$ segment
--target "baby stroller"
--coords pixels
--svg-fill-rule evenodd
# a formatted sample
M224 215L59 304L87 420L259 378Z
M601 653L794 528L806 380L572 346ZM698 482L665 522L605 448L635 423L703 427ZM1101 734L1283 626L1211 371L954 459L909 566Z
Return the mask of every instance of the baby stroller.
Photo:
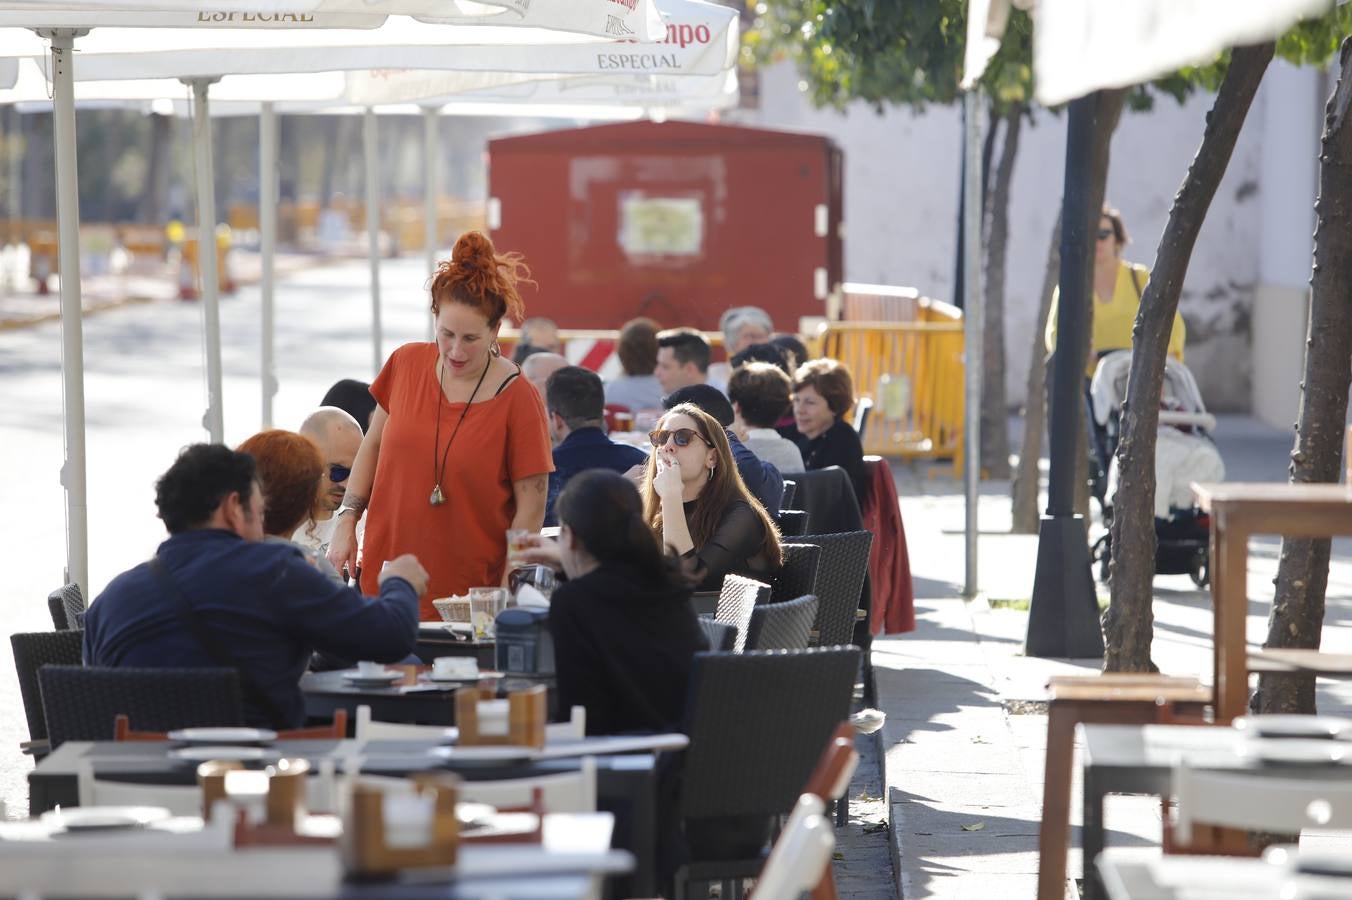
M1210 432L1215 428L1215 417L1207 413L1193 375L1184 364L1171 358L1166 360L1155 459L1156 488L1154 518L1157 541L1156 574L1188 574L1199 588L1209 585L1209 517L1196 507L1189 486L1194 482L1212 482L1224 480L1224 464ZM1116 452L1119 436L1121 405L1125 397L1131 354L1129 349L1109 352L1100 359L1090 386L1091 452L1098 466L1092 489L1102 508L1104 525L1111 526L1113 497L1117 486ZM1091 559L1099 564L1099 580L1107 582L1112 552L1110 531L1093 544Z

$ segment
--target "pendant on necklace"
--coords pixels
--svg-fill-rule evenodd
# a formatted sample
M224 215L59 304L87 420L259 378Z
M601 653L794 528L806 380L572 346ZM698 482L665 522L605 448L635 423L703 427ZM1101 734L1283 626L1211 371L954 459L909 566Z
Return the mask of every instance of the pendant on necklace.
M432 491L429 500L430 505L434 507L442 505L445 501L442 490L439 484L437 484Z

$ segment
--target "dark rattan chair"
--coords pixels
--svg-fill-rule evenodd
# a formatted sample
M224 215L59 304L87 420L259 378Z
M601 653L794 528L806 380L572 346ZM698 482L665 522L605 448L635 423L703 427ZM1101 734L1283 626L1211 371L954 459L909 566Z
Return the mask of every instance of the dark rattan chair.
M698 621L709 643L709 650L715 652L733 652L737 637L737 628L732 625L718 622L711 618L701 616Z
M782 511L789 509L791 507L796 495L796 482L789 479L784 479L784 489L780 506Z
M737 631L733 651L740 654L745 649L752 611L757 604L768 602L770 591L770 586L755 580L735 575L726 575L720 593L715 618L717 622L734 626Z
M54 628L59 631L82 628L84 612L86 608L80 587L76 582L64 585L48 595L48 606Z
M53 632L15 633L10 639L20 690L28 725L30 741L21 744L21 750L39 757L48 753L47 731L38 679L38 669L45 665L77 666L81 663L83 631L55 631Z
M814 543L822 549L818 567L815 592L819 601L819 607L814 645L829 646L850 644L854 640L856 612L860 607L861 597L866 576L873 535L868 530L833 534L805 535L797 540L803 543Z
M806 531L809 516L805 510L782 509L775 518L782 537L797 537Z
M243 725L244 719L238 672L233 669L193 668L115 668L71 666L46 666L37 672L49 739L53 750L66 740L113 740L115 716L125 714L133 728L145 731L166 731L186 727Z
M809 520L806 531L813 534L855 531L862 527L862 517L852 483L847 473L837 465L795 474L797 483L795 506L807 512Z
M816 544L794 542L783 544L783 565L773 580L770 602L777 603L815 593L816 582L821 550Z
M697 653L692 671L685 726L691 744L685 754L681 809L690 860L676 872L674 897L685 899L691 884L754 877L760 870L772 820L790 811L810 777L822 751L849 713L860 653L856 647L733 654ZM722 896L731 898L728 885Z
M800 650L809 647L809 636L817 615L818 601L814 595L809 594L789 601L760 605L753 609L747 643L747 650Z

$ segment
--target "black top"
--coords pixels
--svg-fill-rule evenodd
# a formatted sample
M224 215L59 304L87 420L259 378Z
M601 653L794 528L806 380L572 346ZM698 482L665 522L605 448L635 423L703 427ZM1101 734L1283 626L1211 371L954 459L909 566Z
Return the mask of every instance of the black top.
M737 499L730 503L713 535L703 545L686 554L686 558L692 558L696 561L695 577L699 579L698 591L717 591L721 589L724 576L730 573L764 580L772 568L760 552L765 536L763 521L745 500ZM684 509L689 525L696 500L684 503Z
M861 440L851 425L838 418L830 428L815 438L809 439L797 431L792 438L802 451L805 467L809 470L822 469L833 465L842 468L851 480L857 500L862 508L868 485L863 459L863 450Z
M690 601L690 590L666 584L663 580L627 564L605 564L594 571L559 585L551 597L549 623L554 642L559 708L565 712L574 705L585 706L588 735L674 730L681 724L694 652L709 648Z

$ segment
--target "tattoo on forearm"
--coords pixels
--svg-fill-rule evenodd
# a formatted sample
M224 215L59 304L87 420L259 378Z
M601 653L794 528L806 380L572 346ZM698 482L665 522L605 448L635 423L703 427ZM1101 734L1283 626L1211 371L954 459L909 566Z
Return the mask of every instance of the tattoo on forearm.
M537 494L545 494L547 490L548 481L547 477L537 477L534 481L534 487Z

